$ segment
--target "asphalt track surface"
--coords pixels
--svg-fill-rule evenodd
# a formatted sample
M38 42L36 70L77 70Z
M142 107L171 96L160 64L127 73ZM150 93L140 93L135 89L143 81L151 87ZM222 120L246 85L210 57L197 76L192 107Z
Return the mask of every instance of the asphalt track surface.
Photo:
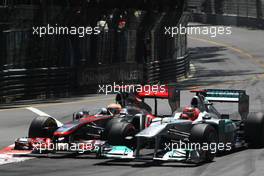
M250 111L264 111L264 47L263 43L264 39L264 31L232 27L232 35L228 36L219 36L215 38L199 35L191 35L189 38L189 45L192 55L192 62L195 67L195 73L192 78L186 80L181 83L181 87L206 88L218 88L245 89L250 96ZM70 156L53 156L49 158L38 158L18 163L8 164L0 166L0 176L22 175L47 176L70 176L74 175L79 176L100 176L104 175L111 176L128 176L132 175L143 176L177 175L186 176L232 176L236 175L245 176L259 176L264 174L264 149L246 149L215 158L214 162L198 166L176 163L166 163L158 165L150 161L132 161L134 162L115 161L107 159L95 159L89 156L72 157ZM16 109L0 110L0 148L12 144L15 138L23 136L27 136L27 131L30 121L37 115L23 107ZM51 115L64 122L71 119L71 114L76 111L83 108L90 109L104 106L113 101L111 96L92 96L73 99L62 100L61 103L51 103L36 105L29 105L37 108ZM191 95L185 91L182 97L182 105L187 105ZM229 106L220 106L221 110L232 112L236 110L236 106L231 105ZM160 104L160 109L165 112L169 109L164 102Z

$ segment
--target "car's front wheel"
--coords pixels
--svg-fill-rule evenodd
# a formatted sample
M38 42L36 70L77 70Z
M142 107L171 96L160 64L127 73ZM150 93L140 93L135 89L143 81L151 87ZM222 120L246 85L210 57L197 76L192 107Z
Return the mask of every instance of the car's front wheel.
M205 158L205 162L212 162L216 154L217 149L216 148L216 144L218 143L218 137L216 129L212 126L208 124L197 124L192 127L191 132L190 141L197 146L201 147L201 148L197 150L202 150L204 153ZM214 147L215 147L215 148L211 148ZM213 144L215 145L212 145Z
M58 127L56 122L55 119L54 119L50 117L40 116L35 118L34 118L30 125L28 133L28 137L31 138L38 138L36 137L43 138L52 138L53 134L53 133Z
M134 135L135 137L136 131L135 126L130 123L124 122L120 122L118 123L113 123L111 129L109 130L108 139L108 143L111 145L122 145L130 147L133 147L135 144Z

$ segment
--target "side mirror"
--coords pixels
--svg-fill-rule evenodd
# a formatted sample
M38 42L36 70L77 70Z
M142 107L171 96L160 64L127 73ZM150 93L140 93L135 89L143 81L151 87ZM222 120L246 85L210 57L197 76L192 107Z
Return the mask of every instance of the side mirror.
M90 111L84 111L82 112L86 115L90 115Z
M204 116L203 117L204 120L208 120L211 119L211 116L207 114Z
M75 119L76 113L73 113L72 118L73 122Z

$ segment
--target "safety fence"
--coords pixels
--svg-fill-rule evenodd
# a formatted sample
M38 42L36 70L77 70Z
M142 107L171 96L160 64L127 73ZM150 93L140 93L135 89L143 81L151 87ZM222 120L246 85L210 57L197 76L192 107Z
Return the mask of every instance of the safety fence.
M99 88L99 86L107 85L120 84L118 85L138 84L142 84L145 82L143 78L143 74L144 70L143 68L143 64L132 63L128 64L124 63L117 63L119 64L114 64L110 66L108 65L103 66L85 67L80 70L78 76L78 83L77 88L79 93L92 92L98 92Z
M5 6L7 2L5 1L7 0L0 0L0 6Z
M64 97L69 95L72 91L74 86L72 83L73 79L72 70L71 68L39 68L35 69L9 69L0 71L0 103L6 103L11 102L15 100L32 99L43 99L57 97Z
M94 93L98 87L98 84L110 84L114 82L118 83L139 84L161 82L166 83L178 81L179 78L188 75L189 67L189 59L188 55L186 35L165 36L165 31L164 27L169 26L187 25L188 15L182 13L182 8L170 10L164 7L164 10L134 9L113 8L103 9L95 5L91 6L88 2L79 0L82 4L75 3L77 1L65 1L63 6L54 4L50 5L44 4L48 1L36 1L30 5L30 1L14 1L19 4L6 6L2 2L0 9L1 18L0 23L0 103L10 102L22 99L43 99L54 97L67 96L71 94L82 93ZM81 38L77 36L46 36L41 38L37 36L32 36L32 26L47 25L46 24L68 26L83 26L100 27L100 35L88 35ZM29 4L24 4L24 2L29 2ZM74 2L72 5L68 2Z
M187 36L178 34L176 37L170 37L165 35L164 28L170 26L174 27L178 27L181 25L186 27L189 20L189 14L187 13L180 14L180 13L176 11L174 12L169 12L160 18L159 22L155 24L151 31L151 37L150 48L153 48L149 51L151 52L150 57L147 62L145 67L146 69L146 77L149 83L161 82L163 83L176 82L180 78L188 75L189 71L189 67L190 61L188 56L187 45Z
M188 55L181 57L174 60L170 60L156 61L150 62L146 64L147 69L148 81L148 82L153 83L162 82L164 83L177 82L177 79L184 77L187 77L189 72L190 66L190 60L188 56Z

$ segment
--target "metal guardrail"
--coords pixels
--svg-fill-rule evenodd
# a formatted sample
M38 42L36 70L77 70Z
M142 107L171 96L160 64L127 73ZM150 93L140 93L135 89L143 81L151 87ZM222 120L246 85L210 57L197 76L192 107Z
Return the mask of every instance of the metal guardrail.
M148 83L166 83L177 82L179 78L183 77L187 77L189 73L190 61L189 56L187 50L187 46L186 35L178 34L174 37L169 37L164 35L164 26L171 26L169 25L180 26L178 25L186 26L189 20L190 14L188 13L178 14L177 12L173 12L167 14L153 30L154 30L153 40L155 49L152 52L152 57L150 61L146 63L145 68L145 77Z
M182 57L172 60L167 60L157 61L151 62L146 64L146 72L149 84L150 83L158 83L156 82L164 83L177 82L178 79L183 77L187 77L190 69L190 62L189 55L184 55L186 56Z
M72 70L69 68L38 68L34 69L12 69L4 70L0 72L0 103L6 103L10 102L14 100L25 99L43 99L50 98L54 96L58 97L63 96L70 93L74 85L73 78L71 74Z

